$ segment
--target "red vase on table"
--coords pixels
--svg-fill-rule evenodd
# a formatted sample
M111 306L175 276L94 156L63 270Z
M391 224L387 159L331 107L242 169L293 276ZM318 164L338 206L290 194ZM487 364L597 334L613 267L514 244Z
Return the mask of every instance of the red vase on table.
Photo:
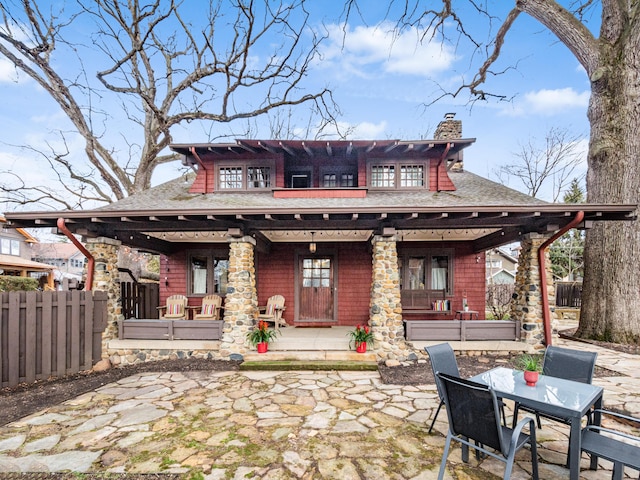
M257 352L260 353L266 353L268 349L268 343L266 342L260 342L262 343L257 343L256 348L257 346Z
M528 386L535 386L539 378L539 372L535 371L524 371L524 378Z
M366 342L361 342L356 344L356 352L359 353L366 353L366 350L367 346Z

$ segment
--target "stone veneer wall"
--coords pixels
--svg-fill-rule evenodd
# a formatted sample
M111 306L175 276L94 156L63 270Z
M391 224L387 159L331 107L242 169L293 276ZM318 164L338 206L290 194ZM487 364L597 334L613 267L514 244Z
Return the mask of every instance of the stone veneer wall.
M246 236L241 238L234 238L230 240L228 287L225 302L223 331L219 354L223 358L232 358L238 355L242 355L248 351L249 346L246 340L246 335L253 326L258 313L258 307L254 259L255 239L251 237Z
M373 250L372 255L372 262L373 266L370 302L370 317L369 321L374 335L374 343L373 350L379 360L393 359L398 360L404 360L412 353L405 341L402 314L397 251L397 237L389 237L375 236L372 241Z
M109 355L108 344L110 340L118 338L118 328L119 322L123 320L121 300L120 281L118 267L118 253L121 243L120 241L107 238L101 237L86 240L85 246L94 258L95 265L92 289L95 290L106 291L108 295L107 304L107 326L102 335L102 358L107 358Z
M515 286L515 290L511 304L511 319L520 320L522 327L522 341L530 345L535 349L545 349L542 297L540 287L547 288L549 305L555 305L555 291L551 272L548 267L542 283L539 272L538 253L539 248L548 238L538 234L529 234L521 241L521 250L519 255ZM550 265L548 249L546 255L546 265Z

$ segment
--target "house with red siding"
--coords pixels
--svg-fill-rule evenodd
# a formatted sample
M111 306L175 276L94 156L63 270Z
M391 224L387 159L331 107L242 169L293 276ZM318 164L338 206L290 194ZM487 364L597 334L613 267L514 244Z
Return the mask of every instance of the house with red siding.
M465 170L475 138L463 138L461 122L448 115L430 140L241 140L225 143L171 144L192 173L93 211L29 212L6 214L12 225L21 227L52 226L61 221L69 231L84 236L88 246L108 238L110 244L121 244L161 254L160 277L161 305L169 295L185 294L190 305L197 305L205 295L214 293L224 297L224 325L219 352L222 357L247 351L244 337L256 318L258 305L264 305L271 295L283 295L286 300L285 321L290 327L373 326L381 358L403 357L408 325L451 325L462 320L484 321L487 250L518 241L524 243L519 268L536 272L517 289L513 310L526 342L549 342L539 296L546 296L546 272L538 271L537 252L548 238L569 228L588 228L593 221L634 219L635 205L548 204Z

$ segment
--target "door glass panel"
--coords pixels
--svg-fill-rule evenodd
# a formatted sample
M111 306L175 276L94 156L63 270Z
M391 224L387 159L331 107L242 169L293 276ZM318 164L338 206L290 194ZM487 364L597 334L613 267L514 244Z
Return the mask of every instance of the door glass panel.
M447 255L431 256L431 289L444 289L448 290L448 280L449 258Z
M214 293L220 293L224 295L227 291L228 276L229 266L229 261L221 259L214 259Z
M191 285L192 289L191 294L207 294L207 257L193 256L191 258Z
M416 289L425 289L425 257L409 257L409 279L408 277L409 284L409 289L415 290Z
M331 275L331 260L327 258L322 259L303 259L303 287L330 287Z

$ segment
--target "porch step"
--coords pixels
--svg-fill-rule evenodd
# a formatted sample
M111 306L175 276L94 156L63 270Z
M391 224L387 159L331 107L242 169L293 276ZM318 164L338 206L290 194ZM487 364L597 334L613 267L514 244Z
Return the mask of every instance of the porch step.
M263 354L251 353L244 355L244 361L240 366L240 370L340 370L371 371L377 370L377 363L375 355L371 353L360 354L352 351L269 351Z
M288 352L297 351L348 351L352 349L349 343L350 339L348 333L353 327L310 328L303 328L288 327L280 329L280 334L269 345L269 351L284 351Z

